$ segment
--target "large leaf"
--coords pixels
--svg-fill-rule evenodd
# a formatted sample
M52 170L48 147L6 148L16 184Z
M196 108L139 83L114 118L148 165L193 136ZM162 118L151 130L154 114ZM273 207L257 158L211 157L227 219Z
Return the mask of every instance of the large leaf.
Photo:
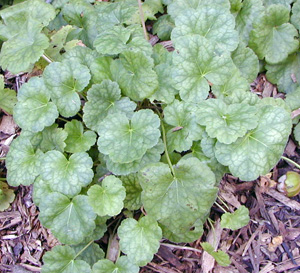
M293 4L291 19L291 23L299 30L300 30L300 1L298 0Z
M48 38L44 34L40 33L40 29L33 20L30 20L25 23L27 28L23 32L18 35L13 37L7 41L2 45L0 56L0 65L2 69L6 69L15 74L29 70L30 66L39 60L42 55L44 51L49 45Z
M249 35L253 27L253 23L259 20L262 16L264 12L264 8L262 4L262 0L244 0L243 3L242 7L238 13L236 17L236 28L239 32L240 36L240 40L246 44L248 44L249 39Z
M157 21L153 25L153 30L152 28L153 34L157 34L157 35L160 39L161 40L165 41L166 40L170 40L171 31L172 31L175 25L173 20L170 15L166 14L159 17Z
M106 56L102 56L100 57L94 58L90 65L90 69L92 77L92 82L95 83L102 83L103 80L108 79L112 79L112 75L110 67L113 60L111 57Z
M245 104L236 104L226 105L222 100L216 99L209 99L199 104L198 109L198 115L197 115L199 124L206 126L206 131L211 138L217 138L218 141L222 143L229 144L235 141L240 137L244 136L248 130L256 128L258 121L258 117L256 116L257 110L254 106L252 106Z
M168 105L164 110L164 118L165 122L174 127L167 132L167 143L170 151L176 150L176 151L180 152L188 150L192 145L193 141L200 140L203 132L203 130L197 122L197 114L196 107L190 103L182 102L175 100L172 104Z
M87 196L80 195L76 196L71 200L63 194L57 192L53 192L43 198L40 202L40 212L39 217L42 225L50 229L52 233L56 236L61 243L68 244L77 244L82 242L85 237L92 233L95 228L95 221L96 216L89 204Z
M115 264L111 261L107 259L99 260L93 267L92 272L95 273L117 273L115 272L122 273L138 273L139 271L139 267L131 262L127 257L128 256L123 256L119 257Z
M254 27L250 34L249 46L253 49L260 59L265 58L266 62L273 64L278 63L286 59L288 55L296 51L299 46L299 42L296 38L298 37L298 33L296 29L293 25L289 23L289 9L281 5L272 5L266 10L265 14L260 21L254 24Z
M120 213L124 206L123 201L126 195L125 189L122 185L122 181L118 178L114 176L108 176L103 180L101 185L94 185L89 189L87 193L89 202L93 209L95 213L101 216L109 215L110 216L114 216Z
M66 60L63 62L54 62L47 66L43 74L44 79L52 100L57 106L59 111L62 116L67 117L74 116L79 110L81 105L80 98L77 92L81 92L88 84L91 76L90 75L89 70L86 66L82 65L75 61L71 60Z
M87 151L95 144L96 140L96 135L97 134L92 131L84 131L83 125L80 121L76 120L72 120L72 121L65 124L64 130L66 131L68 135L65 141L66 145L65 149L67 152L74 153L83 152Z
M118 229L118 235L120 239L120 248L128 257L134 264L141 266L145 265L152 260L153 256L158 250L160 245L159 242L162 237L162 232L158 224L154 219L149 216L146 216L137 221L135 219L129 218L124 220Z
M118 70L113 72L120 86L123 93L130 98L137 101L142 100L151 96L155 91L158 86L157 73L152 69L154 65L152 59L145 56L142 52L124 51L120 56L120 65Z
M59 114L55 105L53 102L50 102L50 96L45 86L44 82L42 78L35 77L30 79L27 83L22 86L18 93L18 101L14 109L14 119L16 122L22 129L32 131L34 132L41 131L46 127L52 125L55 121Z
M299 87L300 77L300 55L298 52L297 54L293 54L289 56L286 60L278 64L272 65L266 65L267 73L266 75L268 80L278 86L278 90L281 92L289 93L293 91L297 88Z
M175 22L176 26L172 32L172 40L175 40L175 46L177 39L183 39L183 36L190 35L200 35L217 44L217 49L224 51L232 51L236 49L239 42L238 33L235 29L235 22L234 17L229 10L226 10L218 8L213 8L206 5L202 7L197 9L196 11L191 9L184 12L180 12L180 15L176 17Z
M7 113L12 115L13 113L13 108L17 101L17 99L16 92L13 90L4 88L4 79L3 75L0 75L0 108L4 110Z
M283 152L289 135L291 130L291 121L290 114L282 108L268 105L262 107L258 114L259 120L257 128L248 132L244 137L240 138L235 142L229 145L218 142L217 141L215 154L218 161L222 164L229 167L230 170L233 175L238 177L242 180L248 181L256 179L260 175L266 174L278 161Z
M99 133L98 146L101 153L108 155L112 161L120 163L127 163L141 158L145 154L147 150L155 146L158 142L160 135L160 130L158 129L160 122L158 116L148 109L135 112L130 120L124 115L126 114L117 113L109 115L99 126Z
M208 81L213 84L221 84L231 75L230 71L234 69L234 65L229 55L227 54L218 56L215 51L215 46L210 41L203 37L195 35L196 36L189 36L176 42L176 51L173 56L173 77L175 82L175 86L180 92L180 97L184 100L195 102L205 99L208 95L209 89L210 89Z
M91 269L88 263L80 259L76 259L76 251L69 246L59 246L59 245L54 247L51 251L46 252L44 256L43 255L43 260L44 264L42 268L42 273L58 273L56 272L65 273L90 273Z
M83 110L84 112L83 119L86 125L93 130L98 131L99 129L99 125L105 117L109 114L120 112L124 112L130 117L133 113L137 105L128 98L121 98L121 91L117 83L109 80L103 80L101 84L95 84L88 90L87 95L88 100L85 104Z
M84 242L78 245L72 246L76 253L78 253L84 249L84 250L77 258L86 262L91 266L93 266L98 260L103 259L105 255L104 251L100 248L99 244L95 243L90 244L86 249L87 243ZM96 238L99 239L100 237Z
M69 195L73 196L79 193L82 187L87 185L91 182L94 175L92 170L93 162L87 153L82 152L72 154L68 160L61 152L57 151L50 151L45 154L43 162L43 167L40 171L41 176L43 180L50 181L50 186L52 190L60 192Z
M182 231L187 231L195 225L203 225L211 207L215 200L218 189L215 186L215 177L212 171L206 165L202 163L196 158L189 158L187 159L181 159L174 167L175 174L173 176L168 165L161 163L149 165L140 171L141 185L143 189L142 196L142 200L145 209L148 215L156 219L174 233L180 236ZM192 241L200 237L202 229L200 232L194 234Z
M10 149L6 157L7 177L7 181L11 186L28 185L32 184L39 173L41 166L41 162L43 159L44 154L39 150L35 151L29 139L24 137L19 137L11 143Z

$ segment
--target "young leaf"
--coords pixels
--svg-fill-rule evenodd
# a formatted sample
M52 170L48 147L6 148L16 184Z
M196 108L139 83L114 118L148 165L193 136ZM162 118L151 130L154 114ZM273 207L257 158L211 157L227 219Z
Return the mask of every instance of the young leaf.
M206 126L206 131L211 138L217 138L218 141L222 143L229 144L234 142L240 137L244 136L248 130L255 129L258 123L258 118L256 115L257 111L256 107L245 104L236 104L226 105L222 100L216 99L210 99L202 102L198 105L198 111L197 116L199 124Z
M265 14L260 21L254 24L254 27L250 34L249 46L253 49L260 59L265 58L266 62L271 64L275 64L285 60L289 55L297 50L299 46L299 41L294 37L298 37L298 33L296 29L293 25L289 23L289 9L281 5L270 5L267 9Z
M88 90L87 95L88 100L85 104L83 111L84 111L83 120L88 127L96 131L99 131L99 126L102 121L107 115L119 112L123 112L129 117L131 117L137 105L128 98L121 98L121 91L117 83L109 80L103 80L101 84L95 84Z
M102 185L93 185L87 192L88 196L88 200L95 213L101 216L109 215L110 216L114 216L120 213L124 206L123 201L126 195L125 189L122 185L122 181L114 176L108 176L102 181Z
M4 110L7 113L11 115L13 114L13 108L17 101L17 99L16 92L13 90L4 88L4 79L3 75L0 75L0 108Z
M297 54L293 54L289 56L286 60L278 64L272 65L268 64L266 65L267 73L266 75L268 80L273 83L277 85L278 89L280 92L289 93L293 91L299 87L300 77L300 55L298 52Z
M125 187L126 191L126 196L124 202L124 207L130 210L135 210L139 209L142 205L141 199L141 195L142 189L139 182L139 178L138 173L134 173L136 174L132 174L125 176L121 176L120 178L124 187Z
M130 120L123 114L119 113L115 113L108 116L99 126L99 132L98 147L100 152L109 156L112 161L119 163L128 163L141 158L145 154L147 150L155 146L158 142L160 135L159 127L160 123L158 116L148 109L135 112Z
M234 16L228 10L213 8L210 6L205 5L195 11L191 9L180 13L180 15L176 17L175 22L176 26L172 32L172 40L175 40L175 46L177 40L183 36L192 35L200 35L206 38L210 41L217 45L216 48L221 51L232 51L236 49L239 42L238 33L235 29L235 23Z
M267 173L278 161L283 152L286 142L291 130L291 122L290 113L286 112L283 108L268 105L261 108L258 114L259 119L257 128L250 131L243 137L238 139L237 141L229 145L218 142L217 141L215 154L218 161L222 164L229 167L230 170L233 175L245 181L250 181L255 179L260 175Z
M93 211L88 202L88 196L76 195L71 201L67 196L57 192L53 192L43 198L40 202L40 213L39 217L42 225L50 229L53 234L61 243L68 244L78 244L82 242L85 237L92 233L95 228L95 221L96 215Z
M133 100L138 101L148 98L154 93L158 85L157 75L153 69L152 69L154 65L152 59L148 58L142 52L124 51L120 56L120 65L118 70L113 71L113 74L120 86L123 93L127 96Z
M158 18L158 19L153 25L153 30L152 28L153 34L157 34L157 36L161 39L159 40L167 41L165 40L170 40L171 33L173 29L175 26L174 21L170 15L162 15L162 16Z
M22 129L27 130L34 132L42 131L46 127L52 125L55 121L59 114L57 110L56 105L52 102L50 102L50 96L47 91L46 87L42 78L34 77L21 87L18 93L18 101L14 109L14 119L16 122Z
M240 35L240 40L246 44L248 44L249 39L249 35L253 27L253 23L260 20L264 13L264 8L262 4L262 0L244 0L243 3L242 7L238 13L236 17L236 28L238 31Z
M67 117L73 116L79 111L81 104L79 96L76 92L81 92L88 84L91 76L87 67L76 62L76 61L66 60L62 62L54 62L47 66L43 73L43 77L47 88L50 94L52 100L57 106L59 111L62 116Z
M224 266L229 266L231 262L229 256L224 252L220 250L216 251L214 251L214 249L212 245L206 242L202 242L204 243L201 243L202 248L216 260L219 265Z
M175 86L180 92L180 97L186 101L196 102L204 99L208 96L209 88L208 80L213 84L222 84L231 74L230 70L234 69L234 65L229 55L227 54L218 56L215 52L215 46L207 39L201 36L193 35L195 36L188 36L183 39L176 41L176 51L173 56L173 72L172 76L175 82Z
M240 206L237 210L232 213L227 213L227 212L221 216L221 227L223 228L227 228L232 230L236 230L241 228L245 226L249 223L250 219L249 214L249 209L244 206Z
M50 186L52 190L60 192L64 194L73 196L79 193L82 187L88 185L92 181L94 174L92 170L93 162L87 153L83 152L72 154L68 160L61 152L57 151L50 151L45 154L43 161L43 167L40 171L41 176L43 180L49 181Z
M46 252L44 256L43 255L43 260L44 264L42 268L42 273L55 273L59 272L64 273L91 273L91 269L88 263L82 260L75 260L76 254L75 250L68 246L61 246L59 245L54 247L51 251Z
M68 135L66 140L65 141L66 144L65 151L72 153L76 153L88 151L90 147L94 145L96 141L96 134L92 131L84 131L83 125L80 121L76 120L72 120L71 122L67 122L65 125L64 130L66 131Z
M147 166L140 171L140 182L143 189L142 196L142 201L145 209L148 215L156 219L170 230L179 235L181 234L181 230L193 227L196 221L200 219L203 223L210 208L215 200L218 189L214 187L215 183L215 177L212 171L206 165L202 163L196 158L189 158L187 159L182 159L174 166L175 176L172 175L169 166L163 163L158 163Z
M13 141L11 145L8 153L6 158L7 176L7 181L11 186L28 185L32 184L37 176L39 175L41 164L44 154L39 150L35 151L29 139L21 137L19 137Z
M242 42L241 41L237 49L233 52L232 52L231 56L234 63L240 71L242 76L247 79L248 83L251 83L256 78L259 71L259 61L256 55L253 51L253 50L245 46L246 45Z
M152 260L153 256L158 250L159 246L160 246L159 241L162 237L162 233L161 229L158 224L154 219L149 216L143 216L138 222L134 219L130 218L124 220L118 229L118 235L120 239L120 249L127 255L129 260L135 264L141 266L145 265Z
M1 181L0 182L0 212L6 210L14 200L15 199L15 195L13 190L9 188L7 184Z
M111 261L107 259L100 260L93 266L92 271L94 273L116 273L114 272L123 273L138 273L139 271L139 267L131 262L127 257L128 256L123 256L119 257L115 264Z
M93 243L87 247L78 257L79 260L82 260L89 264L91 267L99 260L104 258L105 256L105 255L104 251L100 248L98 244L94 243ZM75 251L75 253L79 253L85 246L86 248L87 243L83 242L85 243L78 244L80 245L71 246Z
M164 110L164 118L165 122L174 127L167 132L167 140L168 146L171 151L175 150L179 152L185 151L189 149L192 145L193 141L200 140L203 132L202 128L197 122L196 112L196 108L192 104L176 100L174 102L168 105Z

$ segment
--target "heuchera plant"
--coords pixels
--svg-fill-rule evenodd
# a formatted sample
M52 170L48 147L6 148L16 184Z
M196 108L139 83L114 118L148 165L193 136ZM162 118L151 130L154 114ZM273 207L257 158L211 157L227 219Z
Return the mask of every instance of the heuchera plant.
M244 181L254 180L275 166L283 152L292 127L291 111L300 107L300 76L298 31L300 26L300 0L219 0L215 1L147 0L142 3L143 17L136 0L119 0L108 2L85 0L54 0L50 5L41 0L28 0L1 10L0 37L3 42L0 55L0 66L14 74L42 70L42 76L31 77L18 91L13 117L22 130L20 136L13 141L6 159L8 184L14 186L34 184L34 203L40 208L40 222L50 230L62 244L45 254L42 272L89 272L102 273L113 272L134 273L149 262L158 250L162 237L174 242L192 242L202 235L204 223L217 196L219 182L224 174L228 172ZM94 241L100 239L106 231L106 222L111 223L114 218L122 220L116 227L121 255L115 263L105 258L104 252ZM259 71L265 69L268 80L278 86L279 91L287 93L287 103L281 99L261 98L250 92L250 83L256 78ZM144 36L141 19L157 20L157 15L165 13L152 27L161 39L172 39L175 50L169 53L161 44L151 45ZM247 209L243 207L232 216L224 214L222 227L236 229L248 223ZM13 93L4 88L0 81L0 107L9 112L15 102ZM228 257L221 252L217 252L206 242L201 246L224 265L229 263Z

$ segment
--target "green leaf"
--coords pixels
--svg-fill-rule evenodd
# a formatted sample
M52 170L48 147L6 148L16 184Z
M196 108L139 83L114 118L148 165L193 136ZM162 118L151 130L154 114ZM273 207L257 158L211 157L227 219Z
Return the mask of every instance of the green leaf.
M243 5L242 0L229 0L230 2L231 7L230 10L232 14L236 15L236 13L238 13L241 9Z
M240 71L242 76L246 78L248 82L249 83L253 82L256 77L257 77L259 70L259 62L257 57L255 53L250 48L246 47L244 43L242 42L241 41L238 47L231 55L233 61Z
M93 267L92 272L95 273L116 273L114 272L123 273L138 273L139 271L139 267L131 262L127 257L128 256L123 256L119 257L115 264L111 261L107 259L99 260Z
M300 123L298 123L294 128L293 132L295 139L299 144L300 142Z
M114 176L108 176L102 181L102 185L93 185L87 192L88 196L88 200L95 213L101 216L109 215L110 216L114 216L120 213L124 206L123 201L126 195L125 189L122 185L122 181Z
M268 64L266 65L267 73L266 75L268 80L274 84L277 84L278 89L280 92L289 93L293 91L299 87L300 77L300 55L298 52L297 54L293 54L289 56L286 60L278 64L272 65Z
M110 67L113 60L111 57L102 56L100 57L94 58L90 65L90 69L92 77L92 82L95 83L102 83L103 80L108 79L112 79L112 75Z
M139 177L138 173L134 173L136 174L132 174L125 176L121 176L120 178L124 187L125 187L126 192L126 196L124 202L124 207L130 210L135 210L139 209L142 205L141 199L141 195L142 189L139 183Z
M92 233L95 228L95 221L96 215L88 203L88 197L81 195L76 196L70 200L69 198L62 194L57 192L53 192L43 198L40 202L40 211L39 218L44 227L50 228L53 234L62 244L78 244L82 242L85 237Z
M232 213L229 213L227 212L221 216L221 227L223 228L227 228L232 230L236 230L241 228L247 225L249 222L250 221L249 212L248 208L244 206L240 206L237 210Z
M54 103L50 101L50 95L49 95L43 80L42 78L34 77L21 87L18 93L18 101L14 109L14 119L19 126L23 129L35 132L42 131L44 128L53 124L58 116L59 115L56 107Z
M120 248L123 253L127 254L129 260L135 264L141 266L145 265L152 260L154 254L158 251L160 244L159 242L162 237L162 233L161 229L156 221L149 216L146 216L137 221L135 219L129 218L124 220L121 224L118 229L118 235L120 239Z
M215 259L220 266L229 266L231 262L229 256L224 252L220 250L216 251L214 251L214 249L212 245L206 242L202 242L204 243L201 243L202 248Z
M95 144L97 135L92 131L85 131L84 133L84 128L82 123L80 121L76 120L72 120L71 122L67 122L65 125L64 129L67 133L68 135L66 140L65 141L66 144L65 151L72 153L84 152L89 150L91 146Z
M15 197L14 191L11 189L9 189L8 185L5 183L0 181L0 212L6 210L8 207L9 209L10 203L12 203L14 201Z
M124 114L118 113L111 114L103 120L99 127L99 132L98 147L100 152L109 156L112 161L119 163L128 163L141 158L145 154L147 150L155 146L158 142L160 135L160 130L158 129L160 125L160 121L157 115L150 110L146 109L135 112L130 121ZM114 144L118 143L118 145Z
M131 33L129 29L119 25L115 26L112 26L114 27L107 29L103 32L98 35L94 42L94 46L99 53L112 55L121 53L125 48L126 50L126 44L130 37Z
M128 98L121 98L121 91L117 83L109 80L103 80L101 84L95 84L88 90L87 95L88 100L85 104L83 111L84 111L83 120L88 127L96 131L99 131L99 126L103 119L108 115L119 112L124 113L129 117L132 116L133 112L137 105Z
M137 101L142 100L151 96L155 91L158 86L157 73L152 69L154 65L152 59L148 58L141 52L124 51L120 56L120 60L121 62L118 70L113 72L116 78L116 80L119 84L121 89L124 94L133 100Z
M158 163L149 165L140 171L140 182L143 189L142 196L142 201L147 214L157 220L175 234L181 237L181 231L189 229L196 225L203 225L211 207L215 200L218 189L214 187L215 183L215 177L212 171L206 165L202 163L196 158L190 158L186 159L182 159L174 166L175 176L172 175L169 166L163 163ZM201 231L193 235L192 241L201 236ZM200 224L196 221L202 221Z
M281 5L270 5L267 9L264 15L260 21L254 24L254 27L250 34L249 46L253 49L260 59L265 58L266 62L273 64L278 63L285 60L289 55L297 50L299 46L299 41L294 37L298 37L298 33L296 29L293 25L289 23L289 9Z
M75 250L68 246L61 246L59 245L54 247L51 251L46 252L44 256L43 255L43 260L44 264L42 268L42 273L55 273L59 272L64 273L90 273L91 271L89 264L82 260L75 260L76 255Z
M244 137L240 138L235 142L231 144L224 144L217 142L215 151L217 160L222 164L229 167L231 173L242 180L246 181L255 180L260 175L266 174L278 161L283 152L289 135L291 130L291 120L290 113L286 112L283 108L268 105L261 108L258 114L259 119L257 128L248 132Z
M176 50L173 56L173 72L172 76L175 82L175 86L180 92L180 97L184 100L194 102L205 99L208 95L210 89L208 81L214 84L220 85L231 75L230 71L234 69L234 65L229 55L227 54L218 56L215 52L215 46L210 41L203 37L194 35L196 36L189 36L184 39L176 40Z
M94 243L93 243L87 247L78 257L79 260L82 260L89 264L92 267L98 260L103 259L105 255L104 251L100 248L98 244ZM79 253L87 244L85 243L81 243L81 244L73 246L72 247L75 251L75 253Z
M170 64L172 61L172 52L169 52L163 45L159 44L155 44L153 47L153 52L152 57L154 61L154 63L157 67L160 64L165 64L163 63ZM159 77L159 74L158 75Z
M192 35L200 35L206 38L210 41L217 45L216 48L221 51L232 51L236 49L239 42L238 33L235 29L235 23L234 16L228 10L213 8L210 6L205 5L198 8L196 11L191 9L180 13L175 20L175 24L176 26L172 32L172 40L175 40L175 47L178 39L180 40L183 36Z
M236 17L236 28L238 31L240 35L240 40L246 44L248 44L249 39L249 35L253 27L253 23L260 20L260 19L264 13L264 8L262 4L262 0L244 0L243 3L242 7Z
M17 99L16 92L13 90L4 88L4 79L3 75L0 75L0 108L6 112L7 113L11 115L13 114L13 108L17 101Z
M91 76L87 67L78 63L77 61L66 60L62 62L54 62L48 65L44 71L43 76L46 86L50 94L52 101L56 104L60 114L65 117L70 117L76 115L80 108L81 104L80 98L77 92L81 92L88 84Z
M0 65L3 70L6 69L15 74L26 71L28 71L30 66L39 60L39 59L43 54L44 50L49 47L49 42L47 37L44 34L40 33L40 29L33 20L30 20L24 24L26 24L26 28L23 32L18 35L13 37L7 41L3 43L1 50L0 57Z
M292 110L292 111L297 109L300 108L300 89L299 87L292 92L287 94L285 100L286 105Z
M192 145L193 141L200 140L202 135L203 131L202 127L197 123L197 112L195 106L189 103L179 101L174 99L174 103L168 105L164 110L164 118L165 122L174 127L167 132L167 141L170 151L176 150L176 151L180 152L188 150Z
M44 154L39 150L35 151L28 138L19 137L13 141L11 145L8 153L6 157L7 177L7 182L12 186L26 185L27 186L33 183L35 179L39 174L41 166L41 162L43 158Z
M235 91L233 91L229 96L225 97L224 98L224 102L229 105L230 104L236 104L234 103L242 104L240 103L247 104L253 106L260 103L260 101L259 97L255 94L251 92L241 92L237 90Z
M199 124L206 126L206 131L211 138L217 138L218 141L222 143L229 144L234 142L240 137L244 136L248 130L254 129L258 124L258 117L256 116L257 110L254 106L250 106L246 104L236 104L226 105L222 100L216 99L211 99L201 102L198 106L198 111L197 115Z
M50 186L52 190L60 192L64 194L73 196L79 193L82 187L86 186L92 181L94 174L92 170L93 162L87 153L81 152L72 154L68 160L61 152L57 151L50 151L45 154L43 161L43 167L40 171L41 176L43 180L50 181Z
M164 146L162 142L163 141L159 141L157 145L156 145L152 148L147 150L146 152L141 158L128 163L118 163L114 162L107 156L105 156L105 158L107 169L116 175L127 175L131 173L134 173L138 171L142 168L151 163L155 163L159 161L160 161L161 155L164 151Z
M158 87L153 95L151 95L150 100L153 101L155 100L167 103L168 104L172 102L174 100L175 96L178 92L179 91L174 88L174 81L172 78L172 71L171 66L165 63L161 63L163 64L156 65L154 69L158 76L158 80L159 84Z
M300 1L297 0L293 5L292 9L291 22L299 31L300 29Z
M153 25L153 29L152 30L153 34L157 34L160 40L167 41L165 40L170 40L171 33L173 29L175 26L174 21L171 16L166 14L167 15L163 15L160 17L158 19Z
M44 197L49 195L49 194L53 192L53 191L50 186L50 183L52 182L48 181L42 180L40 176L38 176L34 182L33 189L33 200L36 206L39 206L40 202L42 201Z
M290 6L294 0L263 0L264 5L268 7L269 6L275 4L279 4L283 5L288 8L290 9Z

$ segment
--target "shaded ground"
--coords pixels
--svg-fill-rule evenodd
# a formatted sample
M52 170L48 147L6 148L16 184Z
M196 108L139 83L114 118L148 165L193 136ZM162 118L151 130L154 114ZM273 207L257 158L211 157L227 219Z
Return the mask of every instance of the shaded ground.
M204 235L195 242L188 244L173 245L167 241L163 241L161 247L151 263L140 270L144 273L149 272L172 273L185 272L189 273L212 272L226 273L245 272L263 273L276 272L300 272L300 200L299 196L289 199L276 190L277 179L289 170L300 171L281 160L270 174L252 182L242 182L227 174L221 183L218 202L223 208L225 203L232 212L242 204L247 206L250 211L251 220L248 225L237 231L222 230L219 224L219 219L223 212L217 205L213 206L210 217L214 222L214 229L206 222ZM10 208L0 214L0 272L39 272L41 267L43 254L58 243L48 230L42 227L38 219L38 210L32 201L32 187L22 187L14 188L16 197ZM0 128L0 157L5 156L12 140L18 133L18 129L10 117L2 113ZM222 250L226 251L231 257L231 266L224 268L215 264L213 259L207 254L202 252L200 245L202 241L207 241ZM252 85L252 91L262 97L283 97L283 94L278 94L276 88L261 75ZM284 154L300 164L299 148L291 138ZM18 89L19 85L26 80L26 75L12 78L6 73L6 82L12 88ZM2 160L2 172L1 177L5 176L4 164ZM103 246L107 243L105 239L99 243ZM165 43L164 45L170 48L171 44ZM151 43L156 43L154 36Z

